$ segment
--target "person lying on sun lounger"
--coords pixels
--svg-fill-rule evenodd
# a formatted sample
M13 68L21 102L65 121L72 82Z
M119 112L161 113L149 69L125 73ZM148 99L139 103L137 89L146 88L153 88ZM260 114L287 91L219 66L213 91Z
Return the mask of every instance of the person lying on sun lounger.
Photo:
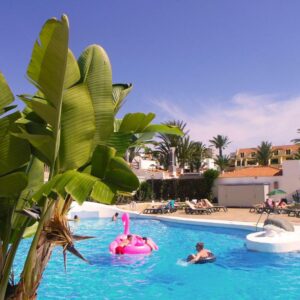
M198 200L197 204L194 206L197 208L207 208L208 207L205 201L203 200L205 199L202 199Z
M284 199L279 200L281 201L275 206L278 208L285 208L287 205L287 200L283 198Z

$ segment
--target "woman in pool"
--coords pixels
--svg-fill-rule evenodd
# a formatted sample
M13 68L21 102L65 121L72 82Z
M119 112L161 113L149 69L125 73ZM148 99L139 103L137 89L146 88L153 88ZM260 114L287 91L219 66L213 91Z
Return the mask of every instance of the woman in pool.
M145 241L145 245L146 243L151 249L151 251L156 250L157 250L157 247L152 240L147 238L148 237L145 237L141 238Z
M202 259L205 259L212 256L212 255L211 251L204 248L204 243L200 242L199 241L196 245L197 254L192 254L188 256L187 261L192 264L197 262Z
M117 221L118 215L120 215L116 212L112 217L112 221Z
M132 242L132 235L128 234L126 239L122 240L118 246L116 247L115 252L117 254L125 254L124 249L124 248Z

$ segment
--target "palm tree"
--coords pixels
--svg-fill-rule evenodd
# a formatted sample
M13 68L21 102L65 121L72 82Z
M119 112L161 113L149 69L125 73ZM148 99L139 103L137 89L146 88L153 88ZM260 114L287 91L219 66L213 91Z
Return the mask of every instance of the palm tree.
M294 142L296 144L300 144L300 139L298 138L294 139L291 141ZM300 135L300 129L299 129L297 131Z
M186 125L183 121L175 120L172 121L168 121L164 123L163 124L167 126L177 127L178 128L183 132L183 136L178 136L167 134L159 134L158 137L160 140L157 147L155 149L155 156L160 158L159 159L160 163L166 168L169 164L169 157L172 146L176 148L176 150L175 154L178 161L183 159L183 155L182 152L179 156L178 149L181 144L182 144L182 140L188 133L188 131L185 131Z
M194 142L192 155L191 156L190 165L190 169L192 172L195 168L197 172L204 166L203 161L203 160L206 156L207 147L206 147L204 143L200 142Z
M230 159L230 157L228 155L220 156L218 155L216 159L215 158L215 163L219 168L222 173L229 165Z
M296 160L300 160L300 149L297 150L299 151L295 154L294 159Z
M260 146L257 147L257 153L256 158L259 164L265 166L269 165L269 161L271 158L273 153L272 150L272 143L271 143L267 141L262 141Z
M184 168L186 164L190 163L192 159L192 155L193 155L195 149L193 140L191 141L189 136L186 136L179 140L179 143L176 150L178 160L180 168Z
M226 148L231 142L227 136L218 135L215 137L213 137L213 139L208 141L212 144L210 145L214 146L214 147L219 150L219 157L222 157L223 155L222 150Z

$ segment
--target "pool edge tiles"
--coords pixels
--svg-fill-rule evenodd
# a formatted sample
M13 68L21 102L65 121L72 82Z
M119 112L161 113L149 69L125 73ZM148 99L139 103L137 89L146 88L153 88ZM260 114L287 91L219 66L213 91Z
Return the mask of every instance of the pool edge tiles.
M264 223L251 222L233 221L221 220L195 219L179 217L162 215L145 215L138 212L128 210L119 208L115 205L108 205L92 202L84 202L82 207L75 203L69 213L71 217L78 213L80 219L87 212L97 212L98 218L105 218L110 217L117 212L120 213L129 213L130 216L134 218L148 219L165 221L166 222L170 222L194 225L208 226L229 228L233 228L249 230L256 230L256 228L262 229ZM300 225L294 225L296 230L300 230ZM83 214L81 217L81 212Z

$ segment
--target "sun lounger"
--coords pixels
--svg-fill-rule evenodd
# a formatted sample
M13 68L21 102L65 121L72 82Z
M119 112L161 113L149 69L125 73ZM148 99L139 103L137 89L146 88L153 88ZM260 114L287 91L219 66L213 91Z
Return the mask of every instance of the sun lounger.
M146 208L145 210L144 208L143 214L154 214L163 213L162 209L160 208Z
M271 213L276 214L288 214L290 211L290 209L286 207L285 208L275 207L270 207L266 205L262 205L261 204L257 205L254 205L254 206L250 208L249 212L252 212L260 214L264 213L269 214ZM292 211L291 214L293 213Z
M182 210L187 206L185 202L178 202L176 203L175 204L175 208L178 210Z
M205 208L196 208L190 201L186 201L187 207L185 209L185 213L188 214L211 214L211 211L209 209Z
M300 217L300 209L298 208L288 208L286 209L288 216L293 217Z
M177 210L175 206L175 202L174 200L170 200L166 205L162 205L158 207L154 208L155 207L145 209L143 212L145 214L162 214L175 212Z
M226 211L228 210L226 206L214 205L207 199L203 199L205 202L208 208L212 210L214 212L220 212L218 211L223 210L224 212L228 212Z
M256 204L252 206L249 210L250 213L262 213L263 211L264 206L265 208L264 204L260 203L262 204Z

